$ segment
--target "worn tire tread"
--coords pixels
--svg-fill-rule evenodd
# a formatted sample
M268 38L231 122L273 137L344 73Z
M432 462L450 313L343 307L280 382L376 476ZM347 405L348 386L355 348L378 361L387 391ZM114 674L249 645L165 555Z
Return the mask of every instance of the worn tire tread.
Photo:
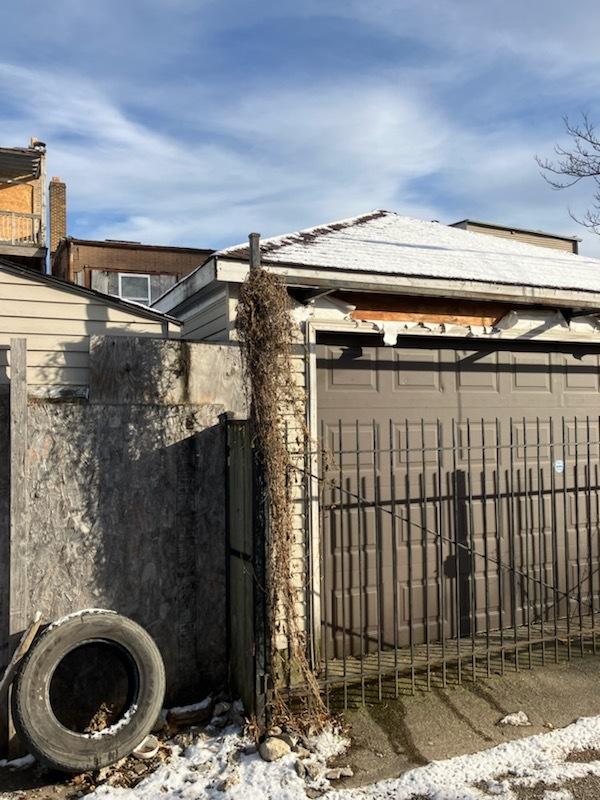
M12 690L11 707L14 727L22 742L37 760L50 768L69 773L92 771L112 764L130 753L150 732L162 708L165 691L165 671L161 655L151 636L140 626L128 618L109 611L93 610L68 619L55 627L50 626L39 635L20 665ZM140 683L138 698L140 702L127 724L115 733L94 739L82 736L64 728L48 710L49 700L38 674L43 672L45 665L56 668L66 653L85 642L97 638L116 642L128 651L136 667ZM67 652L59 654L67 646Z

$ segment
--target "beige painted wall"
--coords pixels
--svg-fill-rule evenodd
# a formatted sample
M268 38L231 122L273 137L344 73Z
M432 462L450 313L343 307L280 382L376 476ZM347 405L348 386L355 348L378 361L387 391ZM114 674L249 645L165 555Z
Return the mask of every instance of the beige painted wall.
M27 337L28 355L28 381L31 393L40 395L58 393L62 387L86 387L89 382L89 358L90 336L103 334L165 337L166 333L160 320L149 319L125 309L120 309L103 302L100 298L88 297L0 269L0 385L8 383L10 376L10 354L7 350L11 337ZM170 323L168 334L170 338L178 338L179 327Z

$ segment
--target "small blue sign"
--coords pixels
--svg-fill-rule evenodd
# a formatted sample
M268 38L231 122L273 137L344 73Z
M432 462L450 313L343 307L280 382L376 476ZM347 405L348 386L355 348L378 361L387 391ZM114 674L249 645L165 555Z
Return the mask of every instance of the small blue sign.
M555 472L558 474L562 474L564 471L565 466L563 460L556 460L554 464Z

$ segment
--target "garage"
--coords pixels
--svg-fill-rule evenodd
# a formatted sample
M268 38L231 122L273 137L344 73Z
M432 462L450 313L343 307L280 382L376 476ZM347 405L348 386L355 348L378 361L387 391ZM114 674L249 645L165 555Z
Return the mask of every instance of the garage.
M600 586L598 542L599 494L600 349L592 344L415 337L399 337L397 346L384 346L380 336L320 334L317 345L317 405L324 484L320 502L321 560L320 610L322 659L331 671L341 662L343 670L399 671L403 665L432 667L466 659L476 671L480 662L488 670L494 653L517 664L531 662L533 649L541 647L543 656L558 657L559 647L595 647L594 610Z

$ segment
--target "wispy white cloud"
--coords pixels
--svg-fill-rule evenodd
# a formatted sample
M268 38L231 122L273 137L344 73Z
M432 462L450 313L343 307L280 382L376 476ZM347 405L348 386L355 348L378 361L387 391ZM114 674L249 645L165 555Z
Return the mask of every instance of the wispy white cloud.
M585 186L568 198L552 192L540 178L532 155L549 153L560 128L558 107L528 110L537 101L565 103L573 73L581 76L574 98L587 98L584 78L597 55L591 24L582 31L554 0L544 3L544 17L525 4L402 0L332 0L326 4L263 1L253 10L252 25L264 26L275 19L313 20L316 27L341 17L385 40L398 39L398 60L377 61L368 69L315 71L308 80L268 62L228 75L227 63L236 59L236 33L250 22L243 3L182 0L126 4L120 16L113 0L94 6L85 20L75 0L60 0L66 24L59 43L76 42L77 60L56 57L59 47L40 65L14 54L0 68L0 124L4 144L23 144L33 133L48 142L50 170L67 180L73 232L94 237L215 246L235 242L256 228L266 236L383 206L421 217L445 220L466 216L570 232L574 226L566 212L566 203L585 204ZM98 33L86 59L80 41L93 27ZM588 236L587 252L600 252L600 242ZM344 66L353 61L334 39ZM488 70L483 86L477 83L478 71ZM600 14L589 4L589 17L600 20ZM107 69L100 69L103 47ZM493 74L500 64L507 72Z

